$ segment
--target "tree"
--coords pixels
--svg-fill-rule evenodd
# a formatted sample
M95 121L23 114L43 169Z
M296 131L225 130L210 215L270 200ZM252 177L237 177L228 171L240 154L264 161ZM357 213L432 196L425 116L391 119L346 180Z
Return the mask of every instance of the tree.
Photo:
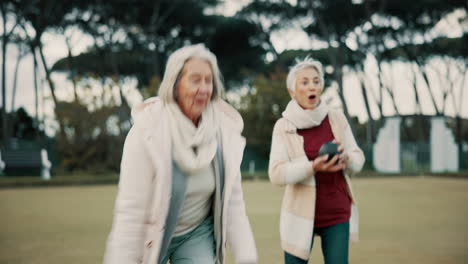
M17 84L18 74L21 62L24 58L29 52L29 48L25 42L20 36L17 35L13 37L13 43L15 43L18 53L17 58L14 69L13 82L13 86L11 98L11 105L10 109L13 114L10 120L8 121L12 123L12 124L16 122L16 98ZM9 135L13 135L14 130L13 126L9 125L8 126L10 130L11 131L7 134Z
M11 136L17 139L31 141L37 140L39 136L40 137L44 137L44 133L37 127L32 116L28 114L28 113L24 108L20 107L16 111L7 113L9 116L11 131ZM1 128L0 133L4 131ZM4 123L1 121L0 125Z
M281 21L283 25L294 25L308 34L311 40L324 44L330 52L324 53L326 56L326 61L331 67L333 79L338 88L338 93L342 102L344 113L349 120L348 107L343 94L343 69L346 64L345 62L349 48L346 43L347 38L357 26L361 25L367 18L362 5L356 4L351 1L342 0L326 1L313 1L299 0L294 6L286 1L279 1L268 8L258 8L268 6L268 2L261 0L257 0L244 9L243 14L251 14L253 9L264 16L260 20L270 19L270 22ZM282 27L280 26L270 28L273 30L278 30ZM275 8L279 6L290 8Z
M20 19L25 32L29 32L26 28L32 29L34 36L29 36L30 40L31 52L36 63L37 62L36 51L38 51L41 61L51 93L54 104L56 105L58 101L55 90L55 85L50 75L51 73L43 53L42 35L49 29L60 24L62 20L64 20L66 16L74 7L71 1L46 0L44 1L40 0L26 1L16 0L18 1L12 1L17 11L16 15L18 19ZM58 119L60 134L64 134L63 125L60 119ZM37 87L36 89L36 94L38 94Z
M286 73L282 72L276 72L269 75L258 75L253 83L253 89L249 91L241 97L239 111L243 117L245 126L244 131L245 136L250 145L255 146L264 157L269 157L271 138L274 124L281 116L282 112L291 98L285 86L286 80Z
M57 106L65 127L65 137L58 137L58 143L61 160L60 168L66 171L81 170L86 170L94 172L118 171L122 152L122 148L115 148L115 146L122 146L125 138L125 134L120 134L115 130L120 125L114 121L118 120L115 115L118 110L118 106L114 104L104 105L98 108L90 109L79 100L70 102L60 102Z
M294 3L287 1L277 1L273 3L263 0L254 0L238 14L258 23L256 24L271 26L266 28L270 35L275 31L285 28L294 28L302 30L307 33L313 45L314 50L321 46L327 47L331 52L325 53L326 57L316 57L324 63L338 89L338 94L342 102L345 114L349 120L348 106L343 93L344 86L343 81L344 74L348 72L356 74L361 83L361 89L370 123L372 136L373 118L370 107L372 102L376 103L379 117L383 117L382 109L384 94L388 95L396 113L399 114L398 103L394 93L396 82L386 77L383 67L385 63L391 68L390 62L384 58L387 50L403 48L407 55L409 62L418 65L414 69L422 76L426 86L430 86L428 73L418 50L406 49L402 47L419 45L421 41L430 48L430 52L437 52L434 44L437 38L433 31L434 27L449 14L458 8L466 9L466 2L459 0L443 1L425 0L421 2L408 3L402 0L394 1L381 0L377 1L359 1L343 0L321 1L299 0ZM377 63L377 75L365 71L365 64L369 58L375 59ZM421 84L414 84L416 105L420 104L419 92ZM441 112L435 102L433 91L428 89L432 103L437 112ZM369 80L377 76L378 86L376 91ZM448 96L449 92L445 91L444 97ZM287 7L289 8L277 8L278 6ZM281 21L278 26L275 21ZM277 61L272 63L278 65Z
M255 42L255 37L262 32L254 24L237 17L226 17L215 15L204 15L205 7L215 5L218 1L201 1L185 0L183 1L161 1L157 4L147 1L142 1L142 5L137 8L132 7L130 12L126 11L130 8L125 8L125 2L117 2L117 6L111 2L99 2L92 6L90 10L91 14L87 20L78 23L81 29L95 39L94 45L86 52L74 57L60 60L53 65L54 70L59 71L72 72L67 65L73 64L75 69L73 71L84 76L91 74L97 75L107 78L111 77L117 81L121 78L129 77L138 79L138 88L144 90L160 79L163 74L163 64L171 52L185 44L203 42L216 54L222 71L228 84L227 88L243 85L252 72L261 71L264 65L264 56L265 52L260 43ZM191 9L191 16L186 15L187 9ZM125 97L120 99L125 103ZM164 26L159 25L164 22Z
M18 19L12 18L11 14L15 12L14 6L7 2L2 1L0 4L0 12L2 19L3 31L2 36L2 70L1 68L2 76L2 110L1 114L2 120L2 132L4 143L8 141L9 136L8 129L8 117L6 113L7 109L6 99L7 95L6 90L6 82L7 78L6 74L7 56L7 46L13 33L18 25ZM13 20L13 24L8 28L9 21Z
M256 41L260 42L263 48L273 55L273 60L277 59L280 55L278 51L275 47L272 40L272 34L280 30L290 27L294 27L294 16L298 13L288 1L277 1L273 2L264 0L255 0L257 1L252 1L241 9L236 15L236 17L242 18L257 26L260 30L256 37Z
M211 33L206 33L206 38L205 42L210 50L217 56L218 63L223 74L228 89L240 87L251 82L255 74L264 71L265 67L265 56L266 50L263 48L261 43L255 41L255 37L262 31L252 23L237 17L225 17L217 16Z

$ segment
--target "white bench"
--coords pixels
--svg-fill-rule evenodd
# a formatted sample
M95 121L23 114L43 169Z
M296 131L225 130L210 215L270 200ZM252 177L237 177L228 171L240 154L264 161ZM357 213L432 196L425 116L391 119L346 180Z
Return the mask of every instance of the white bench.
M51 176L50 171L52 165L48 158L48 155L46 149L3 149L0 153L0 169L4 172L13 171L23 169L41 169L41 178L45 180L50 180Z

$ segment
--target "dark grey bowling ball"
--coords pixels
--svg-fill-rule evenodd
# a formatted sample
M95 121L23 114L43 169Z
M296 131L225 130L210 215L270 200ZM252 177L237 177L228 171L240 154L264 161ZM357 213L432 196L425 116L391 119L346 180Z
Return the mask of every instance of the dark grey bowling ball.
M326 155L328 154L329 155L327 161L327 162L331 160L335 155L341 154L338 150L338 145L332 142L333 141L328 141L321 146L319 150L319 156Z

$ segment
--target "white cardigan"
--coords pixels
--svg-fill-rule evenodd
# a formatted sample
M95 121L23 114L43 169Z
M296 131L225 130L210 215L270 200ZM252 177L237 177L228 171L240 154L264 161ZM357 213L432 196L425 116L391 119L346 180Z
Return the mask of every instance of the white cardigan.
M304 138L297 133L297 127L285 118L281 118L276 123L273 132L269 166L269 178L274 185L285 186L280 216L280 230L281 244L284 251L305 260L309 258L314 225L316 189L315 174L304 150ZM339 111L331 110L328 114L330 123L334 137L343 144L344 151L348 156L347 169L344 175L347 183L349 195L352 199L350 226L350 240L358 241L358 214L356 201L352 191L351 184L348 172L356 172L361 170L365 160L362 150L357 145L345 116Z
M165 221L168 211L172 180L172 167L171 144L167 113L161 100L156 97L147 100L132 110L132 115L135 122L126 139L122 158L120 179L114 212L114 218L111 232L108 239L104 260L104 264L156 264L160 251L161 244L165 229ZM240 165L246 140L240 134L243 128L243 122L241 116L229 105L220 99L212 103L220 115L221 143L223 147L223 157L225 172L224 199L221 230L223 239L221 258L224 263L225 242L229 242L236 263L257 263L257 254L254 239L246 212L241 185Z

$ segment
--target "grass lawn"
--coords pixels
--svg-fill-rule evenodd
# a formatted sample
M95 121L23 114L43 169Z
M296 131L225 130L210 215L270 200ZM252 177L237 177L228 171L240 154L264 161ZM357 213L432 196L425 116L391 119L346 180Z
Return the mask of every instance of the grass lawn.
M468 263L468 179L450 179L427 177L417 177L409 178L399 177L397 178L370 178L354 180L354 188L359 202L361 243L351 244L350 253L350 263L391 264L398 263L445 263ZM110 228L116 185L96 186L7 189L0 190L0 264L64 264L101 263L106 238ZM272 185L265 181L246 181L243 187L248 210L258 247L260 264L283 263L283 254L279 246L278 221L283 189ZM323 263L319 243L317 238L310 263Z

